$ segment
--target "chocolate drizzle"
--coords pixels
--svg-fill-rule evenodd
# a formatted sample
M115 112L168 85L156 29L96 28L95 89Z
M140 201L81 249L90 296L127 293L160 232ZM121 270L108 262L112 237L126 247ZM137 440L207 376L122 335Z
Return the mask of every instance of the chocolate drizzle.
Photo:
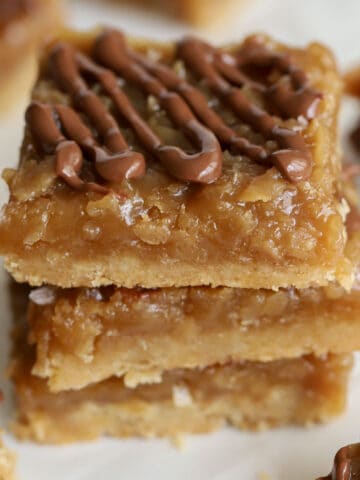
M360 480L360 443L344 446L337 453L334 460L334 465L332 471L328 476L319 478L318 480Z
M263 109L251 102L240 88L248 83L245 75L239 74L239 66L250 65L273 66L280 65L281 69L291 73L291 81L296 84L296 91L286 84L276 83L268 88L250 82L250 87L260 90L265 94L267 100L275 105L284 113L286 118L302 115L309 119L313 118L320 95L307 88L307 81L303 73L292 65L287 57L272 54L254 39L246 45L238 54L236 58L222 52L206 43L194 38L189 38L184 40L179 44L178 55L185 60L186 65L200 77L205 78L210 89L223 100L241 120L250 125L256 131L260 132L266 139L276 141L281 148L270 155L267 160L278 168L285 177L294 182L300 181L308 178L311 172L311 154L303 138L300 134L289 129L280 127L276 119ZM256 160L257 158L246 152L246 154Z
M271 52L255 37L248 39L243 47L231 63L239 68L249 65L254 67L269 68L275 69L288 77L285 81L281 80L267 87L258 83L251 86L256 89L264 93L269 104L276 109L283 118L296 118L302 115L309 120L315 117L317 106L322 96L321 94L310 87L306 73L292 62L290 56L284 53ZM227 54L226 57L222 59L222 63L230 62ZM228 76L232 72L227 68ZM246 83L246 78L240 84Z
M114 116L110 113L101 99L88 84L89 80L97 82L105 95L111 98L116 114L131 127L142 147L164 166L168 173L180 180L202 183L212 183L220 176L222 165L222 148L228 148L232 153L244 155L257 162L268 166L275 165L289 181L296 182L309 178L312 167L311 153L302 136L297 132L280 126L278 119L249 100L241 89L245 86L260 94L269 108L284 119L302 116L308 120L313 119L321 94L309 88L306 74L296 66L287 55L273 52L257 39L251 39L233 56L194 38L183 39L177 46L177 55L194 74L205 81L212 92L233 111L238 118L268 140L275 141L279 148L270 155L262 145L253 144L230 127L208 104L207 100L200 90L178 76L170 67L152 60L128 47L121 32L110 30L101 34L95 41L92 58L74 50L68 43L57 43L49 54L49 69L51 76L61 89L71 96L73 107L61 105L45 105L34 101L27 110L26 120L35 144L43 153L54 154L56 158L56 171L72 188L103 192L110 190L96 182L86 182L80 178L84 156L93 162L96 175L107 182L120 182L126 178L135 178L144 175L146 168L144 155L133 150L127 143ZM119 84L118 76L148 96L153 95L175 126L180 129L193 146L195 153L189 153L178 147L164 144L137 111ZM278 82L269 85L245 73L250 68L276 69L281 75Z
M54 106L54 107L37 102L33 102L28 108L26 114L26 120L34 137L40 142L42 151L49 154L55 153L56 157L56 174L61 177L72 187L76 189L86 188L101 193L107 193L108 189L92 182L86 183L81 180L79 175L81 170L83 158L81 150L75 141L66 139L59 129L56 123L56 114L64 121L63 125L66 125L66 121L73 120L77 129L78 140L83 139L87 139L91 144L93 140L91 134L84 136L89 133L87 128L81 121L77 114L69 107L61 105Z

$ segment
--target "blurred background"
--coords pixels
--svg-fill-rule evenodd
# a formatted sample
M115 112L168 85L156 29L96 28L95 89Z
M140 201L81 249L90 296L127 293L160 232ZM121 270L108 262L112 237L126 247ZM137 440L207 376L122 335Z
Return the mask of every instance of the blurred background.
M360 48L358 48L358 20L360 16L360 2L356 0L305 0L301 2L297 0L184 0L189 6L198 2L214 12L203 21L197 21L195 25L185 22L180 15L166 15L165 11L172 11L169 7L164 9L162 4L174 5L178 0L73 0L67 2L69 23L77 28L87 28L93 26L94 21L118 26L133 34L164 40L175 38L187 32L197 32L217 43L235 41L245 34L264 31L283 41L302 44L315 39L324 42L334 49L341 66L346 66L360 59ZM146 8L145 4L153 4L152 8Z

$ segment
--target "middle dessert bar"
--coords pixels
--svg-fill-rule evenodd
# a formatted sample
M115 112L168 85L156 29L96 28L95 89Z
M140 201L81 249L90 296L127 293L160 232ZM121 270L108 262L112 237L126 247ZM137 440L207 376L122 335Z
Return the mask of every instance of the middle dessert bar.
M30 341L35 344L37 354L33 373L47 379L51 391L82 387L115 375L125 375L125 384L130 387L140 383L161 381L162 371L178 368L204 367L211 364L243 360L267 361L276 359L298 357L305 354L349 353L360 348L360 286L357 280L349 293L337 285L299 290L292 288L277 291L227 288L191 287L148 290L107 287L95 289L59 289L45 286L31 292L29 305ZM360 232L350 232L346 251L349 261L358 262L360 250Z
M337 141L337 116L341 82L330 52L318 43L302 49L290 48L264 36L252 36L236 46L217 48L196 38L185 38L176 44L154 44L127 39L120 31L106 30L83 35L73 33L62 41L53 43L44 53L39 76L26 117L27 125L19 168L4 173L10 189L10 201L3 211L0 226L0 251L5 257L5 265L16 280L36 285L47 283L64 287L111 285L153 287L204 285L275 289L292 285L301 288L337 280L349 288L353 275L343 253L346 240L344 221L346 208L339 198L336 183L341 169Z

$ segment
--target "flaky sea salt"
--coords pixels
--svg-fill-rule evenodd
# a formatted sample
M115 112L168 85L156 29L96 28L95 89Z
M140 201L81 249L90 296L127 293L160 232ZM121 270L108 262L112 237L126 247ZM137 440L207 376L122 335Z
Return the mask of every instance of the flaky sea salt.
M175 385L172 390L173 401L176 407L186 407L191 405L192 403L192 397L189 391L185 386Z
M56 290L53 288L46 286L44 286L31 291L29 295L29 299L34 303L38 305L48 305L53 304L56 298Z

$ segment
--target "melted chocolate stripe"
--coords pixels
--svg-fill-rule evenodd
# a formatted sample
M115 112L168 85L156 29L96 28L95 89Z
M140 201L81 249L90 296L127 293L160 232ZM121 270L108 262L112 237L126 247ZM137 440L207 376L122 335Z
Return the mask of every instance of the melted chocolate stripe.
M288 118L303 116L309 120L314 118L318 104L322 97L321 93L309 87L309 82L305 72L296 65L287 53L271 52L255 37L249 39L237 55L236 59L238 68L248 65L275 68L284 74L288 74L291 83L282 81L277 82L266 91L266 97L269 103L275 107L283 117Z
M122 75L129 83L137 86L148 95L152 95L158 99L160 105L168 114L171 119L200 150L200 153L188 154L176 147L162 145L159 139L151 145L148 132L149 128L140 116L127 116L127 119L136 132L140 140L153 155L176 177L180 179L206 183L210 183L217 179L221 173L222 153L215 135L197 120L197 119L181 96L175 91L169 91L163 78L158 77L147 71L141 63L136 63L127 52L124 36L118 31L108 31L99 37L95 45L95 55L97 60L106 67ZM117 101L118 109L123 113L123 105Z
M261 93L265 93L267 89L266 86L260 83L253 80L240 71L237 66L236 59L228 54L225 54L221 52L217 52L214 56L214 62L219 72L231 83L240 87L246 85L252 89Z
M97 95L90 90L80 74L79 68L86 58L80 54L76 54L68 44L58 44L53 50L49 59L50 68L54 78L65 91L69 92L78 108L85 112L104 142L106 149L94 144L86 145L92 149L96 170L105 180L114 181L120 181L126 178L133 178L145 174L145 159L140 153L132 151L127 144L120 130L117 122ZM73 114L71 119L68 113L67 132L70 137L77 141L75 133L79 128L80 118Z
M199 119L215 134L220 141L222 145L230 149L232 153L245 155L256 161L261 163L265 162L267 155L266 150L261 146L252 144L245 138L239 136L232 128L228 127L219 115L208 106L208 102L203 94L189 83L179 78L170 68L152 61L132 51L128 51L128 55L154 75L169 89L175 91L181 95L196 114Z
M57 113L61 116L70 111L69 107L60 106L54 107L36 102L32 102L26 112L26 120L32 135L36 141L40 146L44 153L55 154L56 160L56 174L62 178L72 187L76 189L96 191L96 192L104 194L110 190L92 182L85 182L81 180L79 174L81 170L83 162L83 158L81 150L76 142L71 140L67 140L56 125L55 114ZM77 115L74 111L72 115ZM83 135L84 129L81 133Z
M153 133L146 123L139 115L117 83L117 77L109 70L98 66L83 54L73 52L69 45L60 44L55 47L50 57L50 66L54 79L59 82L60 86L72 96L76 106L86 113L104 141L105 145L114 155L109 156L105 150L100 147L90 146L95 153L95 167L102 177L108 180L120 181L124 178L136 177L143 174L145 163L142 155L129 149L120 131L116 121L109 113L99 97L90 90L81 76L81 72L85 72L94 76L111 98L119 111L134 129L143 144L150 151L159 159L174 176L182 180L209 183L215 180L221 173L222 152L215 136L197 121L190 109L182 104L182 99L173 93L168 91L155 79L149 76L143 71L135 72L135 78L140 80L141 85L158 98L164 108L172 119L201 150L198 154L188 154L177 147L163 145L159 137ZM68 122L68 135L72 138L76 138L72 132L78 128L74 123Z
M240 88L234 86L218 72L215 60L219 52L214 47L194 38L187 38L178 44L178 53L188 67L200 77L206 80L209 88L227 104L239 118L263 135L267 139L275 140L281 148L270 155L269 160L290 180L295 182L309 178L312 169L312 165L310 152L302 136L296 132L279 126L277 120L257 105L251 103ZM227 69L235 68L229 64Z

